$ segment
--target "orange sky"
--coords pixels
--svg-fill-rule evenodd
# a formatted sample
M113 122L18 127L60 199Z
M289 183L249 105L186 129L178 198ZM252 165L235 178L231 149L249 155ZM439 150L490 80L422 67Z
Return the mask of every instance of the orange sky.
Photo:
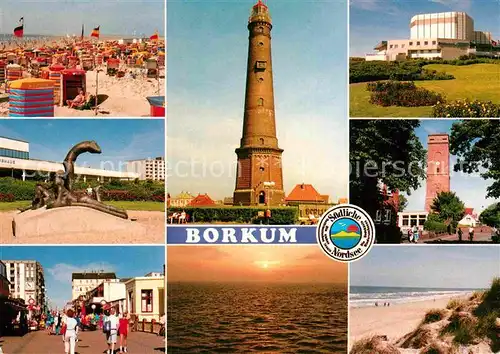
M167 266L168 282L182 281L187 282L209 281L226 282L249 281L258 281L292 283L296 282L305 283L347 283L347 264L334 261L326 256L317 246L269 246L168 246L168 253Z

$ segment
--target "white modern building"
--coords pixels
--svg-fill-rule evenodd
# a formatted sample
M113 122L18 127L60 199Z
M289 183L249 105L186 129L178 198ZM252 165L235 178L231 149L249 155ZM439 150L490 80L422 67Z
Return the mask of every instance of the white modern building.
M127 161L126 166L126 171L130 173L138 174L140 180L144 180L165 181L165 162L164 157L155 157L157 158L152 158L140 160L135 160Z
M140 321L144 320L149 321L154 320L159 321L166 311L165 306L166 302L165 295L165 277L163 274L154 272L148 274L143 277L137 277L129 279L125 281L126 291L126 308L129 313L134 316Z
M5 137L0 137L0 177L6 177L8 176L24 180L38 177L48 177L49 173L53 173L65 169L62 163L63 155L60 163L56 162L40 160L30 159L30 149L29 142ZM111 169L107 170L104 162L101 169L79 166L75 166L75 175L83 179L83 181L94 180L105 182L113 179L124 180L133 180L139 178L139 174L132 172L124 172ZM109 166L112 168L116 166Z
M100 271L88 271L90 272L76 273L72 273L72 300L76 300L81 296L85 296L88 292L96 288L100 284L117 278L115 273Z
M43 308L45 305L45 289L44 270L40 263L34 260L1 260L5 264L7 280L10 282L10 296L13 298L19 298L24 300L27 305Z
M424 225L427 220L429 213L425 211L407 211L403 212L398 212L398 226L404 234L411 228L415 225L420 229L423 230Z
M493 40L490 32L478 31L474 30L474 21L466 12L445 12L441 13L421 14L412 17L410 21L410 38L382 41L375 47L376 53L367 54L365 60L370 61L378 60L387 61L402 61L410 58L423 58L427 59L440 58L447 60L456 59L464 55L474 54L484 56L493 56L498 54L498 43Z
M123 313L126 309L126 290L125 283L118 279L110 279L101 282L98 286L91 290L86 293L85 298L85 305L91 307L91 309L94 304L94 308L100 306L106 305L117 308L119 313Z

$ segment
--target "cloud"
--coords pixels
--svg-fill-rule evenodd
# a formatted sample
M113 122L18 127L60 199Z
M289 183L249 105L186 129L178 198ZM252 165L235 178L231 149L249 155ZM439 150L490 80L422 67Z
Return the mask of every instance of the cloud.
M350 5L361 10L375 12L384 12L384 14L389 16L401 14L401 10L391 1L385 0L350 0Z
M60 263L56 264L52 267L47 269L48 272L55 281L63 283L71 283L73 273L96 271L115 272L115 266L105 262L95 262L84 265L73 265L65 263Z
M472 0L429 0L430 2L440 4L449 8L456 10L466 10L470 9L472 4Z

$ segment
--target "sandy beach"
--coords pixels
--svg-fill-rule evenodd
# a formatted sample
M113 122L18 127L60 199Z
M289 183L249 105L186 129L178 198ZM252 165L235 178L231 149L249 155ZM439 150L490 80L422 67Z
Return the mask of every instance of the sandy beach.
M136 78L126 77L120 78L106 75L105 71L99 72L98 79L98 96L104 95L105 99L99 106L97 116L93 110L82 110L70 109L66 106L63 107L55 106L55 116L57 117L123 117L150 117L150 105L146 98L149 96L165 96L165 78L164 70L160 71L161 80L146 78L146 74L144 69L129 69L136 74ZM89 70L86 75L87 92L92 95L96 95L96 88L97 76L95 70ZM0 117L8 117L9 104L6 100L0 103ZM5 91L0 88L0 92Z
M157 42L149 42L121 45L114 41L119 38L104 37L98 42L80 42L74 38L70 39L62 37L51 37L44 39L38 39L17 43L6 44L3 41L0 45L0 58L11 50L17 48L16 61L23 56L20 52L27 48L37 48L44 47L48 55L55 55L49 60L63 60L54 52L64 50L69 55L78 49L80 53L94 53L87 56L93 59L96 52L109 54L115 50L121 50L129 55L122 54L117 70L124 72L124 77L111 76L107 74L107 67L106 63L92 65L91 69L86 71L85 78L85 88L87 99L92 95L99 95L98 110L82 110L70 109L66 106L61 107L58 103L54 108L54 116L68 118L77 117L121 117L126 118L147 117L151 116L150 105L146 97L153 96L165 96L166 84L166 69L163 63L158 65L158 79L154 77L147 78L146 60L150 58L157 59L166 54L160 50L164 44L164 38ZM9 113L9 97L6 91L6 83L0 83L0 117L7 117ZM22 79L40 77L40 71L28 71L29 64L24 63L23 68ZM81 69L83 64L79 60L76 64L76 69ZM135 60L140 58L140 64L134 64ZM67 47L75 47L74 51L69 51ZM69 68L69 63L63 65ZM126 62L130 59L132 64Z
M130 219L134 219L148 229L147 238L139 237L131 232L122 232L108 233L105 237L101 234L76 233L62 235L58 235L54 238L40 237L30 237L25 239L13 237L12 222L13 218L16 213L14 210L10 212L0 212L0 244L21 244L25 243L34 244L165 244L165 224L164 213L159 211L127 211Z
M392 305L388 307L372 307L350 308L349 327L349 342L350 348L358 340L368 336L377 335L386 335L391 343L392 342L414 330L422 320L427 311L431 309L438 308L442 309L445 308L450 299L456 297L450 296L451 297L439 298L435 300L413 302L409 303Z

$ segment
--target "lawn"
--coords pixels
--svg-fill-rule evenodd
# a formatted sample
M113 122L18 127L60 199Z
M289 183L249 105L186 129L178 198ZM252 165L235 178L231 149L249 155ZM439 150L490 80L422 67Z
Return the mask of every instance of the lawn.
M431 70L442 71L453 75L455 80L429 81L415 81L416 85L442 94L446 96L447 101L453 101L459 99L463 99L489 101L500 104L500 64L477 64L462 66L434 64L423 67ZM396 107L398 106L384 107L369 103L370 92L366 90L366 83L350 84L350 117L432 117L432 107Z
M144 201L111 201L109 202L105 202L105 204L112 205L119 208L127 210L152 211L159 211L164 212L165 204L160 202ZM31 203L31 201L17 201L15 202L0 202L0 211L14 211L20 208L28 207Z

